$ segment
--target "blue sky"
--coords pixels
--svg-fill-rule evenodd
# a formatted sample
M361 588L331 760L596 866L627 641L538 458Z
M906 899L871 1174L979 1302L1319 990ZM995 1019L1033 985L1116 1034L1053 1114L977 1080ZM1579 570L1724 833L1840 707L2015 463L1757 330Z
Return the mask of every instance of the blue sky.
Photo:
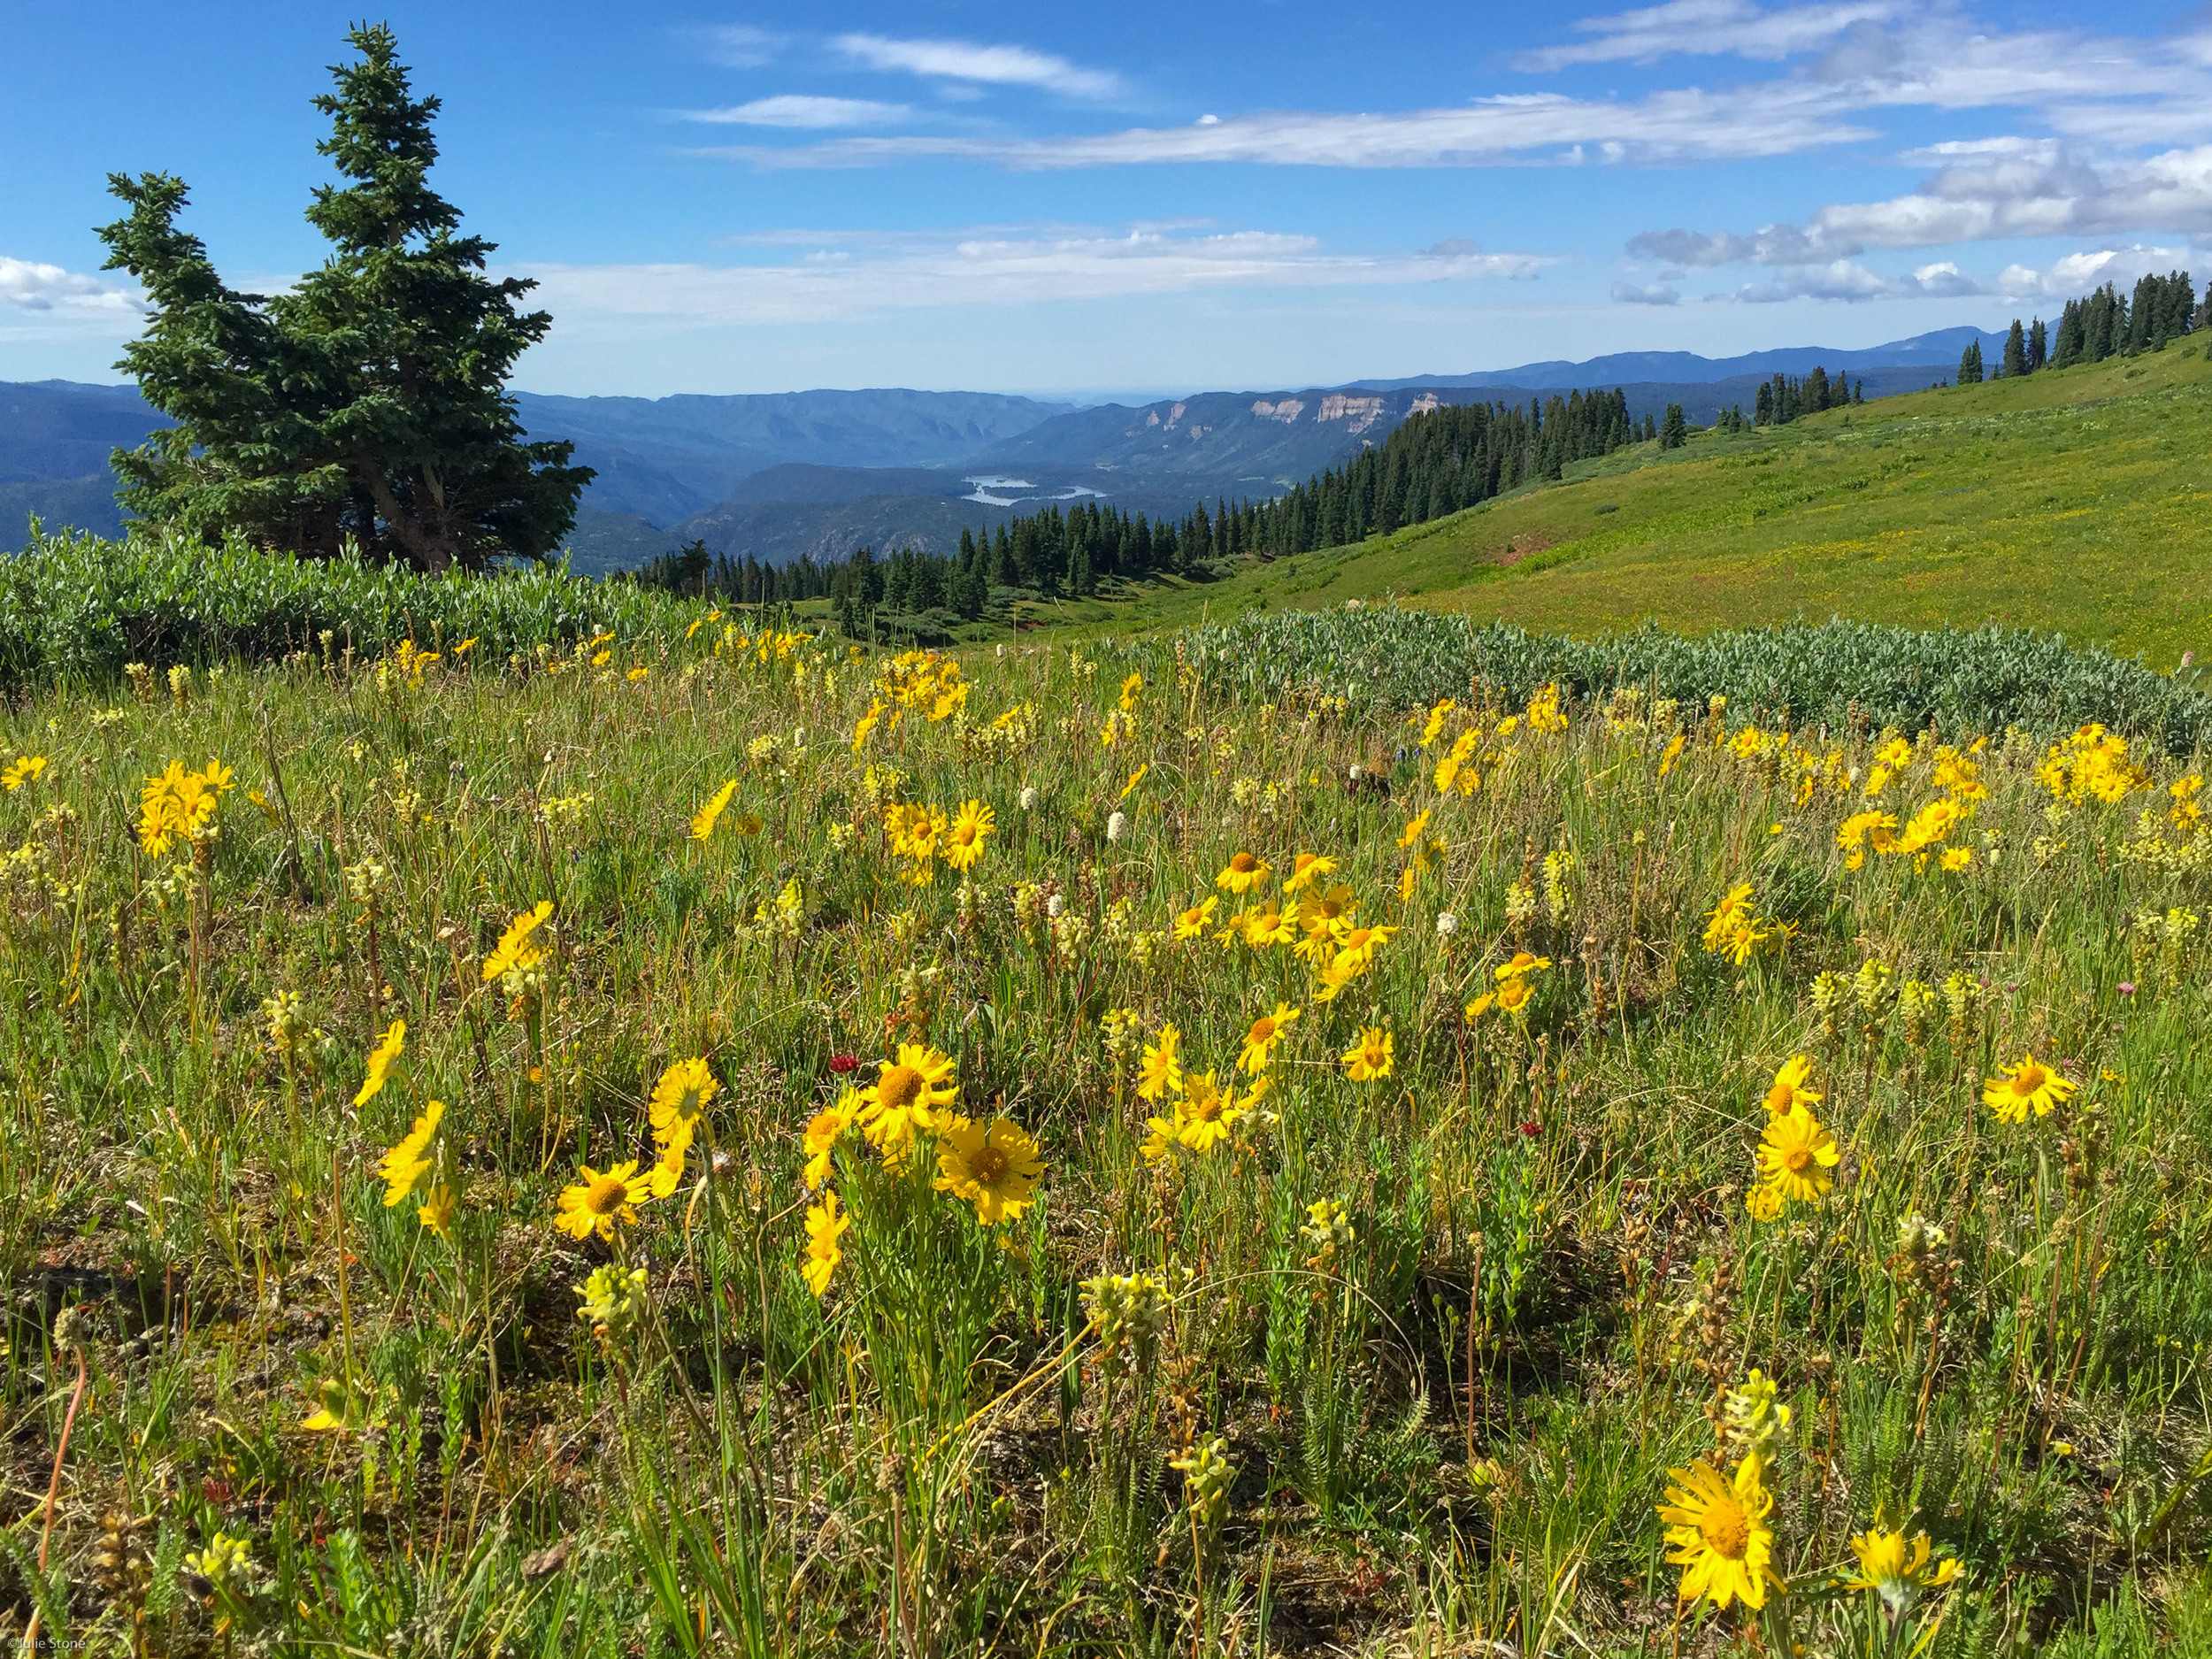
M2146 268L2211 270L2212 116L2212 16L2203 7L1911 4L1901 0L1686 0L1636 10L1471 4L1365 8L1287 0L1048 7L959 3L606 6L448 3L387 7L419 88L444 98L437 184L499 248L498 268L536 277L557 326L517 374L529 390L650 395L891 385L1087 394L1287 388L1655 348L1727 354L1786 343L1861 346L1964 321L1993 326ZM139 318L128 283L100 270L108 171L168 170L193 187L188 219L234 284L279 286L323 254L300 209L326 173L313 108L355 5L78 3L0 15L0 378L104 380Z

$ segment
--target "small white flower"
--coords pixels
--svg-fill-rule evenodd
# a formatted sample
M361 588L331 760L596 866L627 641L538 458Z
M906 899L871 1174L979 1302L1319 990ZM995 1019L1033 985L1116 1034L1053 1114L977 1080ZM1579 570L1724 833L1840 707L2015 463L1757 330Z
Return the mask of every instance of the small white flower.
M1035 787L1025 786L1021 789L1018 800L1019 809L1025 812L1034 810L1039 803L1039 793Z
M1061 895L1054 894L1048 898L1046 908L1048 918L1056 919L1062 915L1065 904Z
M1349 781L1356 784L1364 774L1365 770L1363 764L1355 762L1349 766L1348 774Z
M1457 929L1456 915L1446 910L1438 913L1435 922L1436 933L1440 937L1448 938L1455 934Z
M1117 842L1122 839L1127 828L1128 821L1125 812L1117 810L1110 815L1106 826L1106 838L1110 842Z

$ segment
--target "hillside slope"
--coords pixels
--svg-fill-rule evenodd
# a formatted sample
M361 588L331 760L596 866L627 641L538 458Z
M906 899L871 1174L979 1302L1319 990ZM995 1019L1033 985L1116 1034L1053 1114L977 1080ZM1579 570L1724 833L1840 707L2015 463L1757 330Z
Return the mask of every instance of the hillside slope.
M1203 611L1217 618L1252 608L1317 607L1384 596L1581 634L1632 627L1647 619L1687 630L1835 615L1921 626L1999 622L2055 630L2167 665L2212 641L2212 365L2192 346L2019 380L1922 393L1735 436L1701 434L1678 452L1645 445L1570 469L1566 480L1359 546L1240 568L1219 582L1154 592L1121 604L1058 608L1061 620L1094 626L1179 624Z

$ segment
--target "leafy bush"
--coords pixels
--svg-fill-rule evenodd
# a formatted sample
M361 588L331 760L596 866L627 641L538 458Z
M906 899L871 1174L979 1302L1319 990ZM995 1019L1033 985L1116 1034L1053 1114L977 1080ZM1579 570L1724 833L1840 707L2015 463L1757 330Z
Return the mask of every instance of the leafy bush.
M1631 634L1580 640L1434 612L1367 606L1321 613L1260 613L1183 635L1185 651L1212 687L1275 698L1295 690L1344 696L1359 704L1413 705L1464 695L1479 678L1516 703L1554 680L1587 697L1621 685L1643 686L1655 696L1700 702L1717 694L1743 713L1842 726L1855 713L1875 725L1916 729L1932 722L1947 732L1998 732L2011 724L2047 734L2095 721L2184 753L2212 741L2212 698L2185 681L2103 651L2070 647L2062 637L1996 626L1920 631L1838 619L1686 636L1648 626Z
M114 541L87 535L37 535L19 557L0 561L0 680L15 687L115 677L131 661L166 664L265 658L307 648L326 630L362 653L374 653L403 638L480 639L479 653L495 657L611 629L626 641L680 633L696 608L649 590L572 575L565 566L534 566L504 573L428 575L356 563L302 560L234 541L218 549L170 535L139 533Z

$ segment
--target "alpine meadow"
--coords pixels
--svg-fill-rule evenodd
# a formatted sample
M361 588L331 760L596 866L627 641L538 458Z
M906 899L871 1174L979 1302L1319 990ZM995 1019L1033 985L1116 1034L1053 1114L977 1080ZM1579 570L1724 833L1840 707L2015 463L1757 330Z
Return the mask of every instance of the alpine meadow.
M1093 491L911 543L767 561L692 541L601 579L562 559L595 468L522 424L507 381L555 323L427 181L439 146L389 27L357 26L319 108L337 180L311 199L326 262L264 296L228 285L169 173L112 174L123 216L96 234L143 302L124 366L165 426L115 455L121 536L37 525L0 577L0 1642L30 1654L642 1659L680 1656L1993 1659L2212 1655L2211 703L2193 656L2211 641L2212 307L2181 271L2084 296L1894 392L1820 367L1701 418L1594 383L1538 399L1443 383L1300 481L1148 514Z

